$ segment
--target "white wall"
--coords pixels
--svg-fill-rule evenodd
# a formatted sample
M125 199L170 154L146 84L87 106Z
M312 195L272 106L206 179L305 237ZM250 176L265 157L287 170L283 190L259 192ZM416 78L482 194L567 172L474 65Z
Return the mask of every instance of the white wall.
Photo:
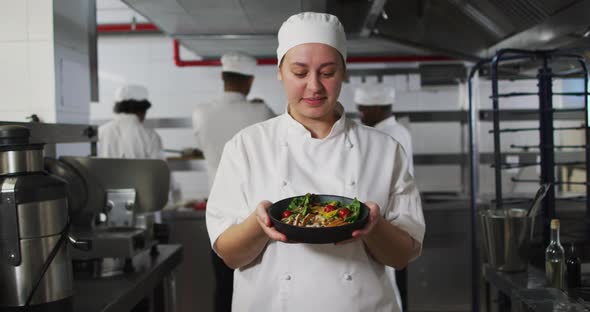
M112 117L113 95L116 88L123 83L135 83L144 85L149 89L152 105L147 118L177 117L188 118L195 106L206 102L220 94L222 87L220 67L176 67L173 61L172 40L162 35L104 35L99 37L99 66L100 102L91 105L91 120L103 120ZM383 81L398 87L394 111L434 111L457 110L468 107L466 85L431 87L424 87L418 90L400 86L400 76L386 76ZM467 150L461 139L464 130L458 122L432 122L428 123L414 123L410 125L415 154L444 153L457 153ZM455 165L430 165L416 167L416 179L422 191L462 191L460 167ZM262 97L276 113L284 113L285 103L282 86L276 78L276 66L258 66L256 77L250 97ZM206 173L184 172L175 174L176 179L181 183L185 199L207 197ZM190 129L159 129L166 149L180 149L194 146ZM536 185L516 185L509 181L510 177L534 178L538 173L535 167L509 172L505 175L505 190L531 192ZM536 91L536 80L524 80L511 82L500 82L500 92L525 91ZM360 77L352 77L350 83L344 84L340 99L347 111L355 111L352 99L354 87L361 83ZM537 108L538 102L536 96L501 100L503 108ZM502 146L506 150L510 144L533 144L538 141L538 134L503 135ZM479 83L478 101L481 108L491 109L491 82L482 79ZM482 121L480 132L480 151L493 152L492 136L488 132L492 123ZM482 192L487 193L493 192L493 172L488 165L482 165ZM349 64L350 68L378 68L399 66L410 67L418 64ZM504 124L511 127L533 126L538 123L521 121ZM195 59L195 55L182 48L181 53L183 59ZM558 80L554 85L555 92L561 89L561 84ZM559 98L555 98L554 105L559 108L562 104Z
M99 36L98 47L99 71L99 90L100 102L91 104L91 120L106 120L113 116L114 93L117 87L125 83L141 84L148 88L152 107L149 111L147 118L190 118L192 111L197 105L202 104L218 96L223 91L220 66L204 67L177 67L173 61L172 39L161 35L148 35L114 36ZM281 87L276 78L274 66L261 66L257 68L256 77L250 96L263 98L278 113L283 110L284 97L280 91ZM181 184L183 196L187 198L202 198L207 196L207 178L205 172L175 172L174 177ZM164 149L179 149L193 147L194 140L190 129L161 129L157 131L162 135ZM184 59L195 59L194 55L183 48L180 53Z
M36 113L45 122L73 123L84 124L89 122L90 84L88 53L88 29L93 25L89 22L90 2L73 0L38 1L32 0L0 1L0 76L0 120L9 121L26 121L26 117Z
M0 95L2 99L0 103L0 120L9 121L26 121L26 117L34 113L46 121L52 122L56 120L56 112L54 107L55 91L55 70L53 66L54 51L53 46L53 6L51 1L21 0L23 1L0 1Z
M92 1L65 0L43 1L36 0L8 1L0 1L0 98L0 120L26 122L29 115L36 114L43 122L54 123L88 124L90 119L90 97L89 28L95 26L90 17L94 15ZM88 155L90 150L89 144L59 144L56 149L57 155Z
M182 118L190 117L193 108L219 95L222 91L221 70L220 66L208 67L176 67L173 61L172 39L160 35L102 35L98 42L100 102L91 104L91 120L104 120L112 117L113 100L115 89L123 83L131 83L142 84L148 88L152 105L147 118L177 117ZM464 98L457 86L447 86L411 91L398 91L395 110L402 111L427 110L456 110L462 107ZM414 137L415 153L458 152L460 147L460 127L456 124L412 124L411 130ZM257 97L263 98L276 113L284 112L286 101L282 87L276 77L276 66L258 66L250 98ZM461 189L457 166L434 168L430 166L423 170L417 170L422 189L447 190L457 190ZM185 198L207 197L205 173L184 172L174 174L176 179L181 183ZM159 129L165 149L179 149L193 146L193 138L189 129ZM355 111L352 99L354 87L361 83L360 78L351 78L351 83L343 85L340 100L347 111ZM350 68L405 66L417 66L417 64L351 64ZM446 176L444 183L431 179L433 170L440 172ZM181 53L182 59L193 59L197 56L182 48ZM383 82L395 84L395 77L385 77ZM437 130L433 133L434 126Z

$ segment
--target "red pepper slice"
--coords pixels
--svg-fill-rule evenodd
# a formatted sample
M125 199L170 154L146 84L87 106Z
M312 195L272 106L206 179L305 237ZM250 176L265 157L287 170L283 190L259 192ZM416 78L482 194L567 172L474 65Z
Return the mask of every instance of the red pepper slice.
M330 204L326 205L324 208L324 212L326 212L326 213L334 210L335 208L335 206Z
M339 209L337 214L338 214L339 217L344 219L348 217L350 214L350 210L346 208L343 208Z

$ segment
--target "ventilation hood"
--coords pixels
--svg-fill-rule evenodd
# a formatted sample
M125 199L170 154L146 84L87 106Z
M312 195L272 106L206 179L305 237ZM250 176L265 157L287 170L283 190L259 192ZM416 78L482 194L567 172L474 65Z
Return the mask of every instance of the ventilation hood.
M528 49L554 49L558 48L586 50L590 49L590 38L587 33L590 29L590 1L584 0L458 0L436 1L418 0L420 1L387 1L384 10L390 19L378 21L376 28L382 37L410 45L467 58L486 58L494 55L497 50L503 48Z
M431 55L424 49L405 45L383 38L369 36L382 12L386 0L360 1L304 0L191 0L123 0L132 8L156 25L164 32L178 40L182 45L203 58L216 58L228 51L241 51L257 57L275 57L277 44L276 34L283 21L293 14L305 11L327 12L337 15L343 23L349 39L349 56Z
M128 5L156 25L164 32L180 41L182 45L203 58L214 58L230 50L242 51L258 57L273 57L277 46L276 34L282 22L291 15L305 11L327 12L338 16L345 28L349 39L350 56L443 55L468 60L490 57L499 48L547 49L558 48L577 49L584 52L590 50L590 0L418 0L414 1L360 0L122 0Z

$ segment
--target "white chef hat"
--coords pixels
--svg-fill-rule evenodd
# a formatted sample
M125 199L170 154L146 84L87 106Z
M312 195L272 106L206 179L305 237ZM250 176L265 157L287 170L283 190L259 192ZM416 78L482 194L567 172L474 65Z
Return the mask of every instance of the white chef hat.
M250 76L254 76L254 70L256 66L257 62L254 58L248 55L242 53L234 52L224 54L221 58L222 68L222 72L231 72Z
M328 45L336 49L342 56L345 61L347 55L346 40L346 36L342 25L336 16L326 13L304 12L289 17L282 25L278 33L278 44L277 53L278 65L288 50L298 45L308 43L320 43Z
M395 91L393 87L387 86L381 83L366 83L355 89L354 100L357 105L378 106L384 106L393 104L395 99Z
M118 88L115 93L115 102L118 102L126 100L134 100L138 101L147 100L148 96L148 92L146 88L142 86L138 85L125 85Z

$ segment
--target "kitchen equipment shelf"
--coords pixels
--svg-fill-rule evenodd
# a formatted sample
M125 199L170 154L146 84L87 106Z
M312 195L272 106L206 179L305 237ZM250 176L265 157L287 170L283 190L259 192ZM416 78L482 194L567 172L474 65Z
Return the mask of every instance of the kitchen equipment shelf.
M498 130L500 132L512 132L531 131L539 131L539 128L506 128ZM558 127L554 128L554 131L569 130L575 130L582 129L586 128L583 126L579 126L581 127ZM492 133L495 131L490 129L488 133Z
M498 94L495 96L493 95L488 98L492 98L511 97L520 96L530 96L537 95L538 97L539 93L537 92L511 92L509 93ZM573 96L577 96L590 95L589 93L579 92L554 92L553 95Z
M92 125L76 124L66 124L31 122L22 122L0 121L0 125L19 125L28 128L31 134L31 142L35 143L40 142L45 143L44 156L56 157L56 144L65 143L89 143L91 152L92 155L96 155L97 148L98 134L97 127Z
M497 207L501 209L503 205L502 180L502 169L508 169L522 166L541 165L541 176L540 183L557 183L555 176L555 166L567 166L586 165L590 151L588 144L571 146L554 144L554 126L555 114L577 112L584 113L583 117L586 130L586 143L590 137L588 129L589 122L588 117L588 86L587 67L583 57L556 51L528 51L507 49L500 50L490 62L491 72L492 94L491 98L493 106L492 112L495 164L500 164L494 166L495 177L496 199ZM500 105L500 98L536 95L539 99L539 106L538 113L540 125L538 129L540 138L540 144L536 146L510 146L514 148L538 149L540 154L540 162L522 163L518 165L501 162L501 134L507 131L501 131L500 124L502 120ZM537 76L538 82L538 92L521 92L499 93L499 81L498 67L504 59L528 59L542 60ZM551 67L552 63L560 59L572 59L578 61L584 76L585 83L583 92L553 92L552 87L553 73ZM555 149L565 149L573 148L584 149L587 155L585 161L559 162L555 161ZM584 96L584 107L572 109L554 109L552 98L556 96ZM544 205L543 225L555 216L555 190L553 187L547 195ZM590 217L590 189L587 187L587 197L586 214ZM590 168L586 167L586 181L590 176ZM545 231L544 236L549 236Z
M523 179L511 178L511 181L515 182L528 183L535 183L540 184L541 182L541 180L531 179ZM590 183L586 182L566 181L555 181L554 184L566 184L585 185L589 185Z
M502 187L502 170L526 166L541 166L541 176L539 180L527 179L511 179L515 182L524 183L581 184L586 186L586 195L583 199L586 210L586 219L590 219L590 187L588 187L590 179L590 169L587 163L590 159L590 147L588 143L590 136L590 126L588 106L588 71L584 56L567 53L557 50L540 50L532 51L512 49L503 49L498 51L493 58L480 60L471 70L468 81L469 101L469 127L470 181L471 230L472 286L472 311L479 311L480 285L479 278L481 274L477 224L478 173L479 159L477 136L478 121L488 121L493 123L493 128L490 132L493 136L494 149L493 162L495 181L495 208L501 208L512 200L503 198ZM516 92L500 93L499 88L499 67L504 61L540 61L537 73L538 85L538 92ZM531 149L539 150L540 160L522 160L517 164L507 162L500 144L502 134L516 133L522 131L539 131L540 141L538 145L514 145L510 147L527 151ZM551 67L553 63L562 60L572 61L578 63L584 82L583 92L552 92L552 78L561 77L560 73L553 73ZM492 92L491 96L493 107L492 111L477 111L473 103L473 77L487 66L491 75ZM509 98L538 96L539 110L500 109L500 100ZM584 129L586 145L564 145L554 144L554 132L559 131ZM586 181L558 181L555 176L555 166L585 166ZM583 96L585 105L581 108L569 109L553 109L553 100L554 96ZM543 229L548 228L549 220L555 216L555 187L552 187L547 194L541 214ZM565 152L555 152L559 149L582 149L585 159L574 159L556 161L557 154ZM501 122L525 120L539 120L539 127L513 128L501 128ZM583 125L575 127L554 127L554 120L584 120ZM544 242L548 241L548 231L543 231Z

